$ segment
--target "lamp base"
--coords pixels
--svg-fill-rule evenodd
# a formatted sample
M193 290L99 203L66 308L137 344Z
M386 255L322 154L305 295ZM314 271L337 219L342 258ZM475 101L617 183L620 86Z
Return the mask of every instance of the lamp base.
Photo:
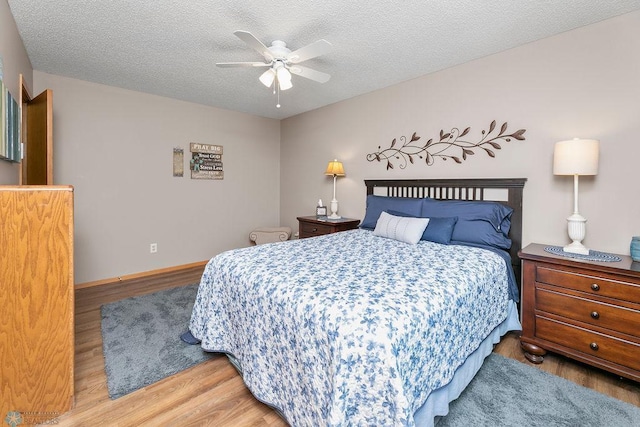
M328 216L328 219L341 219L341 215L340 217L337 213L338 209L338 202L335 198L331 201L330 205L331 211L331 215Z
M586 219L576 211L572 215L567 218L569 238L573 241L562 249L566 252L587 255L589 255L589 250L580 242L585 238L586 232Z
M579 242L573 242L566 246L563 247L563 251L566 252L585 255L589 255L589 249L587 248Z

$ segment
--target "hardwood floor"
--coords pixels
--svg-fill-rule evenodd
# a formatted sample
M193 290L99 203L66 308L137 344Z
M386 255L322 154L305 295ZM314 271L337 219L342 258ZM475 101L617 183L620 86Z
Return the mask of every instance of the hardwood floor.
M75 391L75 406L71 411L56 418L60 426L115 426L206 425L222 427L253 426L283 426L287 425L272 409L256 400L244 385L242 380L225 356L219 356L144 388L115 400L108 398L102 350L100 304L199 281L199 272L193 272L189 275L173 276L165 280L154 280L152 285L143 281L128 285L123 291L122 286L103 286L78 290L76 296ZM532 365L525 360L520 349L517 334L509 333L495 348L495 352L575 382L621 400L640 406L640 384L577 363L563 357L549 354L542 365Z

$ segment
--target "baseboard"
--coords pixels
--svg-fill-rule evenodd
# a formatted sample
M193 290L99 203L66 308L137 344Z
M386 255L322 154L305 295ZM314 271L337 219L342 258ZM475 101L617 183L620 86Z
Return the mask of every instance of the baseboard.
M98 286L103 286L119 284L124 284L142 281L159 276L180 274L194 270L199 270L201 274L208 260L198 262L149 271L127 275L119 277L105 279L77 284L75 286L75 290L90 288Z
M75 291L76 311L83 311L91 309L102 304L133 296L140 295L178 286L199 282L208 260L189 264L160 269L113 278L89 282L75 285Z

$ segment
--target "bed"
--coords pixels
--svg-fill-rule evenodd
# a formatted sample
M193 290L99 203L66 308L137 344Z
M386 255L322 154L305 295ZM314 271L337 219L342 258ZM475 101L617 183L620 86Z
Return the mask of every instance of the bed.
M366 180L367 211L359 229L332 234L223 252L210 260L202 277L189 326L190 333L206 351L226 353L256 398L275 408L292 426L415 426L432 426L439 416L447 415L449 403L460 395L505 332L520 329L516 305L518 299L517 268L522 236L522 195L525 179L461 179L453 180Z

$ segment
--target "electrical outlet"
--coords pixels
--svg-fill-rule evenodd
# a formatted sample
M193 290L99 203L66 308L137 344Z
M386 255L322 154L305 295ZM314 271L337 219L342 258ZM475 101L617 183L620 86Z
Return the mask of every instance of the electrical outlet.
M150 253L157 253L158 250L157 243L151 243L150 246Z

